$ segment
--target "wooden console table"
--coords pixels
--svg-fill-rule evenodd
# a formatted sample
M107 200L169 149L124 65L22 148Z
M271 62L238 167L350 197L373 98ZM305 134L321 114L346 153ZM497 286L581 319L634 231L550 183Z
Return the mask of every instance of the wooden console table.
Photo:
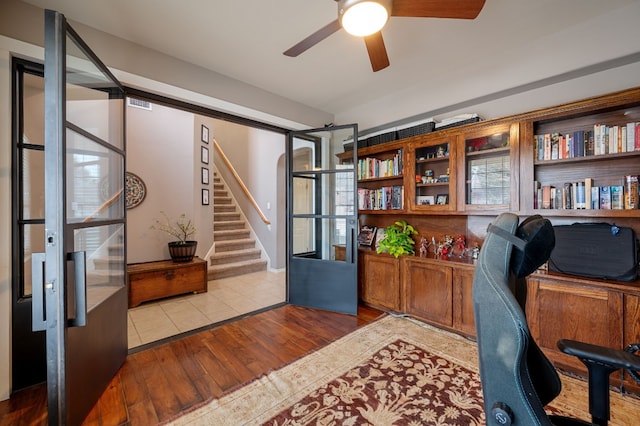
M175 262L168 260L140 263L128 265L129 297L129 308L135 307L144 302L187 293L198 293L207 291L207 263L202 259L195 257L191 262Z

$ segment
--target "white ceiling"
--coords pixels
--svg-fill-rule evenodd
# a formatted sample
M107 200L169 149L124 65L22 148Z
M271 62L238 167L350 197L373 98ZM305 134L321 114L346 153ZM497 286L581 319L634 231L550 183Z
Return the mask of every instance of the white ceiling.
M367 106L379 108L394 105L385 114L389 122L416 113L420 105L413 105L411 110L404 110L399 99L415 104L421 101L411 98L414 92L433 93L424 102L424 111L506 89L624 55L640 51L639 39L626 40L625 29L611 26L603 30L596 25L600 16L639 10L637 0L488 0L476 21L394 17L382 31L391 63L389 68L373 74L363 41L340 31L296 58L285 57L282 52L337 17L337 8L334 0L90 0L23 0L27 3L44 8L53 8L65 14L67 18L217 72L348 120L362 121L354 111L367 111ZM592 55L584 55L590 45L597 47L600 40L615 46L605 52L598 48ZM609 37L615 37L616 43L611 43ZM633 21L637 26L640 16Z

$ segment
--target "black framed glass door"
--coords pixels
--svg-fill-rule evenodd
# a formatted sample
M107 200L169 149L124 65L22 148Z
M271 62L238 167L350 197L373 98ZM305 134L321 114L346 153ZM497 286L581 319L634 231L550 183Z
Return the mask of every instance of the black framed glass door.
M124 116L124 92L120 84L67 23L63 15L53 11L45 10L45 171L45 252L33 254L33 328L46 330L47 379L49 424L80 424L93 406L126 358L127 352L127 291L126 284L124 179L125 167Z
M354 149L353 158L342 162L337 155L344 152L343 142L357 140L357 125L347 125L289 133L287 154L289 175L288 190L288 297L290 303L298 305L352 314L357 314L357 249L356 236L357 232L356 177L355 167L357 155Z

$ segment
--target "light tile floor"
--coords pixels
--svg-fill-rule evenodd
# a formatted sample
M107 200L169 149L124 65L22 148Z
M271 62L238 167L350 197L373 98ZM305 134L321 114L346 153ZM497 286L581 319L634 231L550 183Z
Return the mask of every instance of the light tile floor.
M235 277L225 278L208 282L208 292L181 296L145 303L128 311L128 337L129 349L225 320L285 301L286 297L286 285L285 272L262 271Z

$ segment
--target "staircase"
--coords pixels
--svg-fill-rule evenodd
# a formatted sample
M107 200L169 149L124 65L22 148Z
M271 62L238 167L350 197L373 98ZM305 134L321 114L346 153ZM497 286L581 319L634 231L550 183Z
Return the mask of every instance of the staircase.
M215 252L210 258L208 270L208 279L212 280L241 275L254 272L266 270L267 261L261 258L261 249L256 246L255 239L251 238L250 232L237 207L220 177L214 172L213 183L213 194L214 216L213 220Z

